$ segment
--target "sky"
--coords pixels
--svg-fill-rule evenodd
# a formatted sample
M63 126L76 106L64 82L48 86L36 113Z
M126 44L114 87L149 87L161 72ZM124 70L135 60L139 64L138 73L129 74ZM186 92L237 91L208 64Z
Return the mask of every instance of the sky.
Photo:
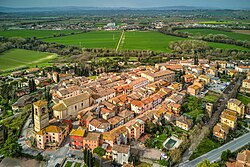
M128 7L135 8L154 7L177 6L188 6L205 7L228 8L228 9L239 8L250 8L250 0L0 0L0 6L9 7L54 7L71 6L94 7Z

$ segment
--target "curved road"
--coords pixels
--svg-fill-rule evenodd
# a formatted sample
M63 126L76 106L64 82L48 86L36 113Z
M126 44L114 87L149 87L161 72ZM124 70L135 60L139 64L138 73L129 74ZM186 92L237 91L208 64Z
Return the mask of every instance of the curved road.
M196 165L204 160L204 159L208 159L210 162L214 162L215 161L220 160L220 157L223 151L230 150L232 152L233 152L241 148L249 143L250 143L250 132L247 133L229 142L224 145L205 154L191 161L188 161L178 165L180 167L191 167L198 166Z

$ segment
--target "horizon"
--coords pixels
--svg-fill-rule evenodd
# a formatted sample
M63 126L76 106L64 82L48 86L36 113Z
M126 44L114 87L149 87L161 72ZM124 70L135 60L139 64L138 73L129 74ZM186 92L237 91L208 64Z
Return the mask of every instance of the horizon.
M118 0L107 0L103 1L95 0L84 0L84 2L81 0L73 0L69 1L65 0L48 0L38 1L34 2L33 0L22 0L21 2L18 0L4 0L0 2L0 6L2 7L11 8L31 8L64 7L78 7L101 8L148 8L171 7L186 7L207 8L230 9L239 9L250 8L250 2L247 0L237 0L239 1L231 0L210 0L209 2L205 2L200 0L188 0L190 1L182 0L155 0L153 4L151 0L139 0L135 1L131 0L124 1Z

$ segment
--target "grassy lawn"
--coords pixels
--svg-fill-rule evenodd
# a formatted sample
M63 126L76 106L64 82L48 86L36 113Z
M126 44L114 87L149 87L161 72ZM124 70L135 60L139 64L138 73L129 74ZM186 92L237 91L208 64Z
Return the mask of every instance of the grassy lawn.
M65 34L69 34L73 32L78 32L80 31L68 30L7 30L5 31L0 31L0 36L9 37L19 37L28 38L35 37L39 38L46 37L52 37L54 35Z
M231 38L233 39L240 40L248 40L249 42L250 38L250 35L242 34L234 32L229 32L217 30L211 29L187 29L183 30L179 30L182 32L188 32L194 35L195 36L199 36L211 34L222 34L226 35Z
M165 134L161 134L157 136L153 139L153 143L155 146L156 147L159 149L162 149L163 147L163 142L167 139L167 135Z
M204 100L205 101L211 103L213 103L217 101L219 97L219 94L216 93L211 91L207 91L209 92L205 95Z
M243 94L237 94L236 98L246 105L249 103L250 103L250 97L242 95Z
M75 163L74 167L80 167L81 165L81 163L77 163L79 162Z
M0 70L2 71L20 68L25 66L34 67L37 65L39 66L40 64L43 66L50 62L53 59L57 57L57 55L45 52L40 52L27 50L21 49L11 49L11 50L4 52L0 54Z
M196 110L188 111L190 112L185 112L185 114L186 114L192 118L193 120L197 120L196 119L199 115L204 113L204 110L194 109Z
M50 42L54 42L70 46L76 46L84 48L100 48L115 49L117 45L121 35L121 31L91 31L91 32L79 34L69 36L50 38L46 39L43 41Z
M68 161L67 161L66 165L63 167L71 167L73 163L74 162Z
M199 145L195 151L194 151L189 160L192 160L210 151L219 147L220 147L220 144L219 143L212 140L206 137Z

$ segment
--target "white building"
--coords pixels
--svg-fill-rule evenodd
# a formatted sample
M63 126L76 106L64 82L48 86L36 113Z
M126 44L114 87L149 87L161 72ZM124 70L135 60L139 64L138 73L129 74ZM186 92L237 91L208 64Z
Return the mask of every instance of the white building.
M123 165L124 164L128 163L128 162L130 155L130 146L124 145L113 145L112 154L112 159L116 162Z

